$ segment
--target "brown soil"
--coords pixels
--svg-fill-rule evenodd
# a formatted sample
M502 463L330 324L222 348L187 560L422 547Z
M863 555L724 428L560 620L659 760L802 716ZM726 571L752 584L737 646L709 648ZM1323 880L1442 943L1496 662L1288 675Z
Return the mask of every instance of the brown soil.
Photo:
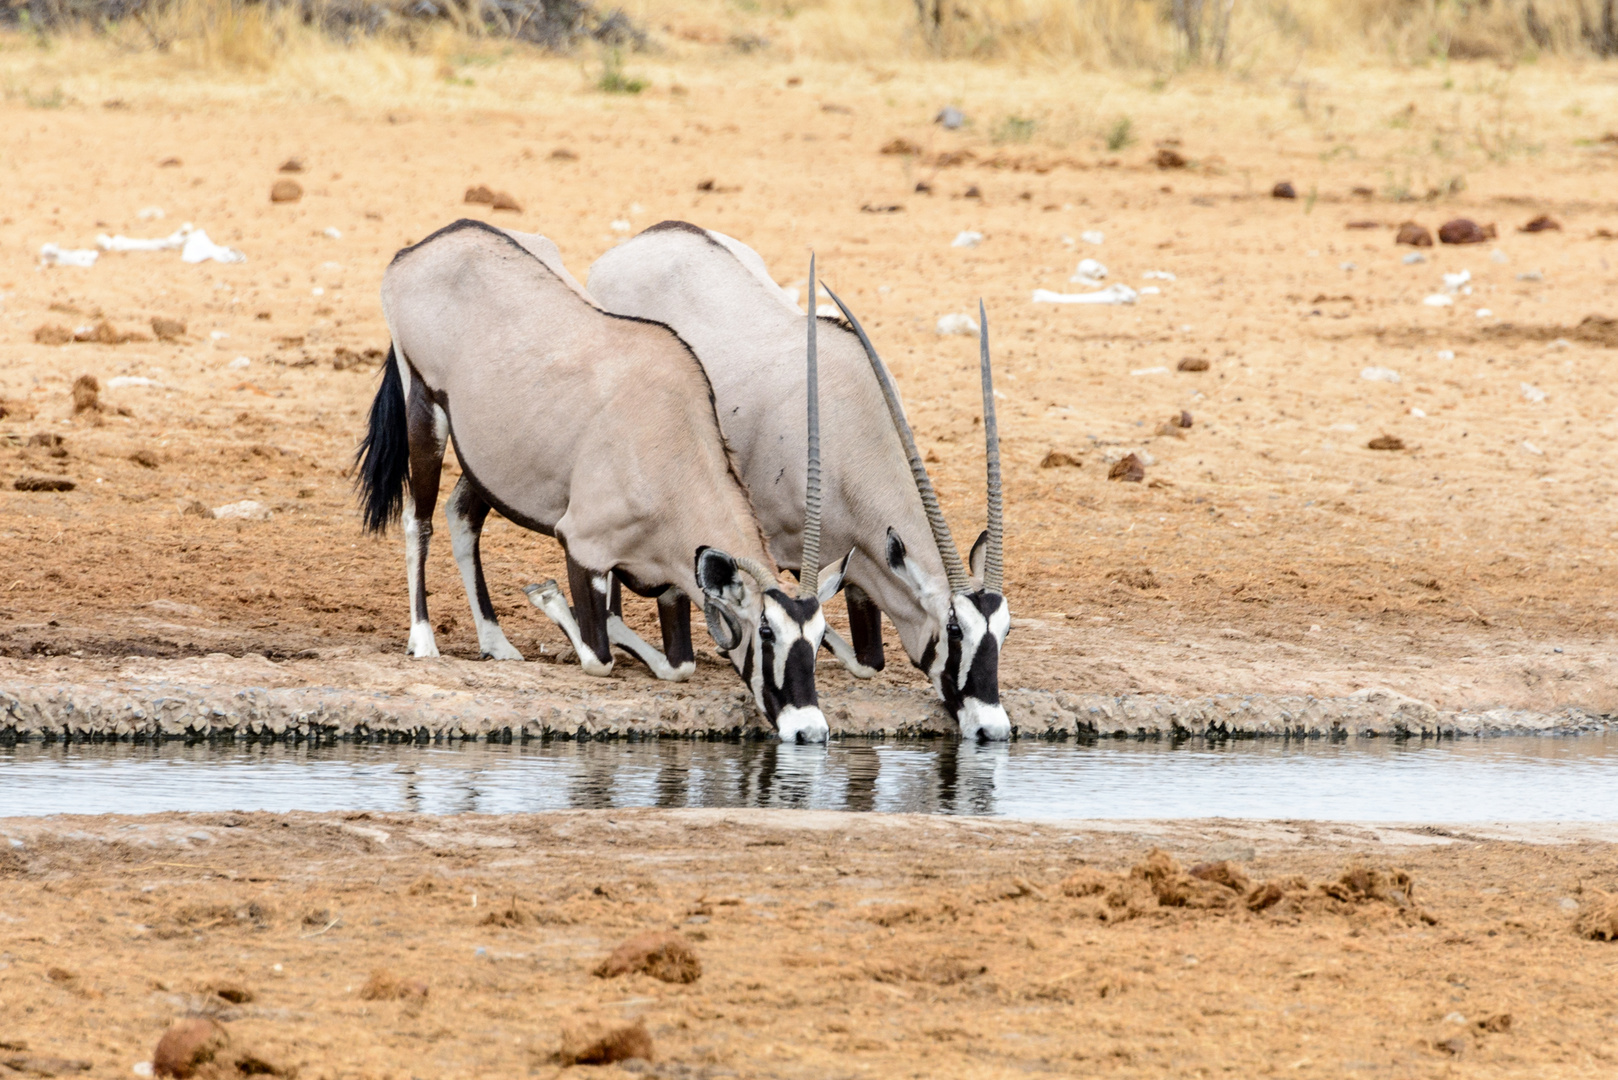
M128 1076L175 1020L204 1016L227 1028L218 1058L304 1078L557 1076L556 1055L656 1057L650 1074L667 1077L1300 1075L1608 1077L1618 1065L1611 986L1618 945L1592 932L1609 927L1617 850L1612 829L1529 828L1500 833L1296 824L1125 823L1096 827L925 817L701 810L580 812L508 817L222 814L0 821L0 1043L6 1054L90 1064L90 1076ZM700 958L701 975L688 983L633 972L604 978L601 962L625 942L651 933Z
M1618 522L1608 461L1618 394L1610 377L1614 248L1590 237L1618 221L1610 195L1618 158L1590 143L1566 98L1597 91L1552 71L1520 74L1547 142L1537 156L1467 157L1465 190L1435 182L1430 204L1353 193L1407 166L1414 135L1389 123L1411 92L1394 76L1338 72L1310 89L1313 110L1276 129L1292 91L1266 84L1107 90L1134 112L1141 144L1113 153L1081 133L1065 143L994 145L986 123L950 133L929 123L942 93L934 74L829 66L788 82L777 64L747 61L670 69L642 97L607 97L580 84L575 66L520 57L495 61L477 89L382 90L306 95L290 79L330 86L327 68L232 89L112 71L73 100L115 95L127 108L32 110L18 97L1 101L11 200L0 220L1 340L9 350L0 379L0 652L103 657L400 650L407 629L400 540L360 535L347 472L386 343L376 288L392 252L460 215L493 212L462 197L479 184L528 208L496 220L554 237L578 277L622 232L685 217L746 239L784 284L799 280L811 245L826 277L860 310L895 370L957 533L968 541L981 523L982 457L973 340L934 335L937 317L987 299L998 364L1008 503L1007 591L1017 620L1003 665L1006 684L1083 690L1340 694L1379 684L1449 707L1617 707L1613 544ZM492 589L513 641L532 659L563 640L517 589L560 572L557 545L495 520L483 544ZM162 236L187 219L249 256L245 265L183 265L174 254L105 254L92 269L35 268L40 243L89 246L98 232ZM1149 269L1178 276L1133 307L1031 305L1034 287L1062 290L1084 254L1138 288ZM1485 246L1423 248L1427 263L1405 266L1391 225L1413 217L1429 228L1458 215L1513 224ZM441 648L453 656L476 654L453 560L441 541L428 569ZM1018 97L1055 110L1082 96L1061 78L974 74L985 115ZM40 325L156 327L162 341L35 343ZM1422 306L1444 272L1468 268L1474 292L1447 309ZM274 204L265 195L289 154L303 160L301 200ZM211 520L207 509L251 498L271 508L270 520ZM1189 167L1160 171L1154 144L1172 138ZM709 685L733 685L698 626ZM13 488L22 476L76 482L64 493ZM75 379L99 381L95 406L75 411ZM1107 481L1131 452L1143 466L1139 483ZM1517 233L1537 213L1554 213L1564 230ZM1269 199L1277 175L1311 197ZM962 228L986 233L978 248L949 247ZM1362 380L1369 366L1399 370L1401 383ZM884 679L921 687L900 659ZM40 430L65 437L53 451L28 442ZM650 629L650 605L634 603L630 621ZM1160 433L1185 409L1196 426ZM1077 239L1088 228L1106 232L1099 249ZM1370 214L1388 228L1349 231ZM120 374L159 384L110 386Z

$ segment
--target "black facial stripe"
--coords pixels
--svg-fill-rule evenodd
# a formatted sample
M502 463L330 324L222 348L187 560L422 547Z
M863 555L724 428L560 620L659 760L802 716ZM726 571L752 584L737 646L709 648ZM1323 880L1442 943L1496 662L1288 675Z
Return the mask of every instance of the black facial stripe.
M800 638L792 644L787 654L784 666L784 684L775 690L782 707L790 705L801 708L816 706L818 702L815 681L815 654L808 642Z
M964 641L959 638L951 639L941 680L941 690L945 705L952 715L957 714L964 700L970 698L987 705L999 705L998 670L999 642L986 630L973 655L968 658L962 655ZM970 594L968 598L988 623L1004 602L1002 596L981 592ZM929 667L934 655L935 638L924 655L924 663ZM966 680L963 688L960 677L963 662L966 666Z
M999 704L998 670L999 645L991 633L985 633L968 667L965 687L961 692L962 697L973 698L987 705ZM955 670L959 671L958 661Z
M744 659L741 671L741 677L745 685L751 687L755 658L752 643L748 642L744 650ZM768 700L768 694L765 699Z
M930 673L936 658L938 639L935 634L928 642L917 665L919 669L926 673Z

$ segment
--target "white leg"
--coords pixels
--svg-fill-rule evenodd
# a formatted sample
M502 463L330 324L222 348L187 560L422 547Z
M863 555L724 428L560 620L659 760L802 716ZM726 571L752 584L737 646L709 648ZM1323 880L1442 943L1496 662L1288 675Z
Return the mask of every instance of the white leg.
M407 583L412 614L407 650L413 658L439 657L432 626L426 614L424 570L431 534L430 524L424 529L416 517L414 501L407 489L405 494L402 521L405 538L407 569Z
M828 646L839 663L855 677L861 679L869 679L878 675L877 671L862 664L858 659L855 650L831 627L827 625L823 642Z
M550 580L541 584L524 586L523 590L533 605L539 608L567 634L585 672L594 676L605 676L610 674L613 668L613 661L610 655L603 660L596 657L593 650L583 642L577 623L556 580Z
M469 483L463 474L445 505L445 510L454 556L458 565L470 605L482 656L497 660L523 660L522 654L510 643L500 627L490 604L486 584L483 579L478 547L483 523L488 510L472 492ZM468 504L474 504L482 513L468 513Z
M607 623L608 636L611 643L627 650L647 665L658 679L678 682L687 680L695 673L695 661L689 661L677 667L670 665L663 653L649 644L624 623L618 615L610 613Z

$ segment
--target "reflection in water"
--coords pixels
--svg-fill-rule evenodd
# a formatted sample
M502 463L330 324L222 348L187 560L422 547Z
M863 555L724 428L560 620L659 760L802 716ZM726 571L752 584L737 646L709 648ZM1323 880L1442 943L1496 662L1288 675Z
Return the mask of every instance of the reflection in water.
M29 744L0 748L0 816L178 810L377 810L425 813L521 812L568 808L673 807L771 807L1061 818L1179 818L1212 816L1377 821L1618 821L1618 735L1439 742L1285 742L960 745L950 741L874 742L852 739L825 746L667 741L612 743L451 744L446 746L126 745L71 746Z

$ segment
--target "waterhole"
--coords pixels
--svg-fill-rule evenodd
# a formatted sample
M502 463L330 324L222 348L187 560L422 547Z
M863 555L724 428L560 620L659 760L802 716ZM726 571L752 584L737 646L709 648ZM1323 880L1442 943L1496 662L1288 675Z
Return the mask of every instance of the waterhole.
M544 742L437 746L139 745L18 745L0 749L0 816L176 811L266 810L512 813L574 808L681 807L767 807L989 815L1057 819L1175 819L1212 817L1438 823L1618 820L1618 733L1561 737L1435 740L1104 742L1089 745L1028 743L989 747L933 742L839 740L828 747L702 742Z

